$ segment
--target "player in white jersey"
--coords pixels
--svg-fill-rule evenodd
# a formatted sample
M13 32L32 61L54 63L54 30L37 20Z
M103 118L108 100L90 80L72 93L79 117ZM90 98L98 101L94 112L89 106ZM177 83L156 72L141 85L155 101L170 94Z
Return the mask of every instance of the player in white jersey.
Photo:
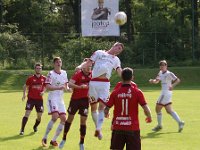
M150 79L149 82L155 84L161 82L161 86L162 88L161 93L157 101L156 107L157 119L158 124L155 128L151 129L154 131L158 131L162 129L162 115L161 111L164 106L166 110L168 114L169 114L175 119L178 124L179 128L178 131L181 132L183 128L184 124L183 120L182 122L179 116L172 108L172 99L171 101L172 95L172 91L176 85L180 82L180 79L173 73L167 70L167 64L166 60L161 60L159 63L160 67L160 71L155 79Z
M121 67L121 63L118 57L116 56L119 54L123 51L124 45L121 43L117 42L107 51L103 50L99 50L95 51L88 61L80 66L79 67L83 69L85 65L91 66L89 65L94 64L92 72L92 78L89 84L89 94L91 101L90 100L91 107L92 117L96 127L95 136L100 140L102 139L102 135L101 130L104 119L104 114L105 104L107 101L109 96L110 84L109 80L113 69L117 72L120 77L122 71Z
M45 134L42 140L42 145L46 147L47 145L47 137L57 119L60 118L60 123L57 128L56 132L53 138L50 142L51 145L54 146L58 146L58 144L56 141L57 138L63 129L66 119L66 110L63 98L64 90L68 91L69 90L68 85L68 80L66 71L62 70L61 71L62 62L60 57L55 57L53 61L54 65L54 70L50 71L45 82L46 84L46 89L49 90L48 98L47 102L48 112L52 117L47 126Z

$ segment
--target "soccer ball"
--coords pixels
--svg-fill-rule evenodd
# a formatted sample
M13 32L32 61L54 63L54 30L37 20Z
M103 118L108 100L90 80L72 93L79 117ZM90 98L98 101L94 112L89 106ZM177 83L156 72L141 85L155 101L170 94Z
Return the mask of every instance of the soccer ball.
M114 17L114 19L116 23L116 24L120 25L124 25L127 21L127 16L125 12L121 11L119 12L117 12Z

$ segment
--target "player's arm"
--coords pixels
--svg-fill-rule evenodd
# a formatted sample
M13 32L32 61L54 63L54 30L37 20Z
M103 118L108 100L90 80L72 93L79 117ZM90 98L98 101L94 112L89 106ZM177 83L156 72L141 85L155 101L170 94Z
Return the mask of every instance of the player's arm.
M178 78L177 77L175 81L174 79L172 86L171 85L170 90L173 90L174 87L180 83L180 79Z
M144 111L145 117L146 115L146 120L144 120L148 123L152 122L152 118L150 109L147 104L143 105L142 107Z
M59 90L63 90L67 87L64 87L67 85L58 86L54 86L50 84L46 84L46 89L50 91Z
M104 110L104 114L105 118L109 118L110 114L109 112L110 108L111 107L106 106L106 108Z
M69 87L75 89L87 89L88 87L88 86L84 84L82 85L76 85L75 83L76 81L72 79L70 79L69 83Z
M25 84L24 84L23 88L23 92L22 101L24 101L26 97L26 91L28 86Z
M149 83L156 84L158 84L160 82L159 73L155 79L149 79Z
M43 96L46 91L46 87L44 87L42 92L40 92L40 95Z
M89 68L88 67L93 65L93 61L90 59L88 59L80 65L75 68L78 70L85 68Z
M119 76L120 77L121 77L122 69L123 68L120 67L116 68L116 71Z

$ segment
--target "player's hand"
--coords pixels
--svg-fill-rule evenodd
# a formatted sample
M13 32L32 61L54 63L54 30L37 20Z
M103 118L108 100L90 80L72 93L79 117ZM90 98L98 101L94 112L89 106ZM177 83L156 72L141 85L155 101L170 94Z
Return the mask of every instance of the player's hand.
M104 110L104 114L105 118L110 118L109 108L107 106Z
M149 117L148 116L145 120L146 123L151 123L152 121L153 120Z
M25 99L25 95L23 95L22 100L23 102Z
M149 83L153 83L153 79L149 79Z
M83 89L88 89L89 88L88 85L87 85L84 84L80 86L82 90Z
M173 86L170 86L169 89L169 91L172 91L173 90Z
M43 96L45 92L43 91L44 92L40 92L40 96Z

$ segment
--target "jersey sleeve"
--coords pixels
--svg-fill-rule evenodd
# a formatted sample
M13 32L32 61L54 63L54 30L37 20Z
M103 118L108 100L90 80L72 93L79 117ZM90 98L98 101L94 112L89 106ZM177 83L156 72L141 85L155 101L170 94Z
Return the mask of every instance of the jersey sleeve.
M46 84L52 84L52 74L49 72L46 78L45 83Z
M172 81L174 81L178 78L177 77L174 73L170 72L169 75Z
M137 98L140 105L143 106L147 104L147 103L144 96L142 91L139 89L137 91Z
M118 57L117 57L114 67L115 70L117 70L117 68L121 68L121 63Z
M29 86L30 86L31 82L31 77L27 77L29 78L26 80L26 85Z
M107 103L106 104L107 107L111 108L114 104L115 95L115 91L114 90L111 94L109 99Z
M65 70L65 83L68 83L69 82L67 72Z
M157 74L156 79L159 80L160 80L160 77L161 71Z
M101 54L101 50L98 50L94 52L90 58L90 61L91 59L94 63L96 61Z
M71 79L75 81L76 84L79 80L80 76L80 72L79 71L75 73L74 74L71 78Z

